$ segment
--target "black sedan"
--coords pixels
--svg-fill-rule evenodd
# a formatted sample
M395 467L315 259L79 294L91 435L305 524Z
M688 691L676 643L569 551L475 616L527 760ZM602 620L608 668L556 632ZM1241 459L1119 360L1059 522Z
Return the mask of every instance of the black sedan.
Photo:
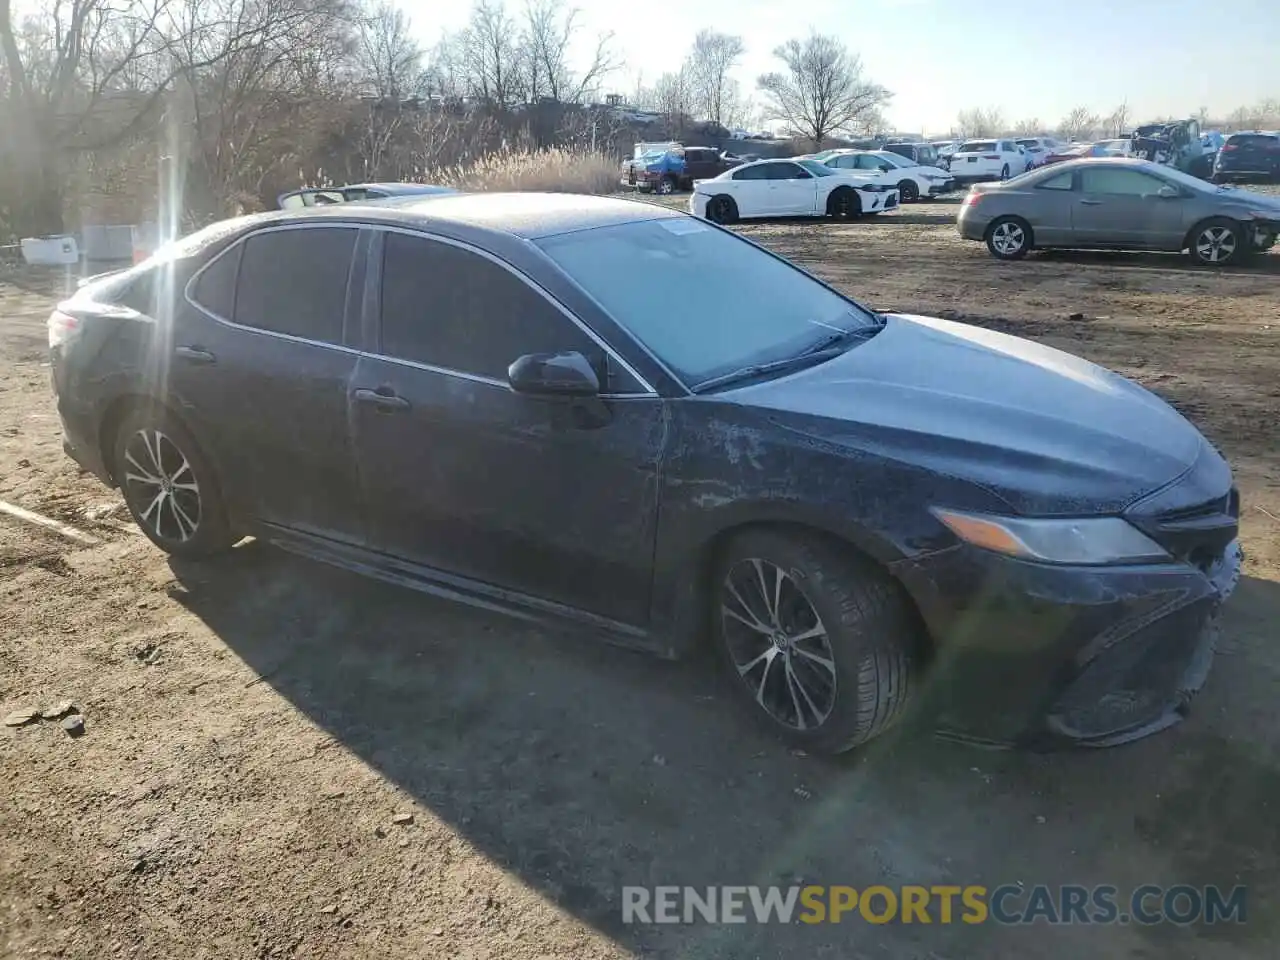
M1238 577L1237 501L1228 464L1192 425L1149 392L1089 362L1013 337L927 317L875 313L737 234L657 206L631 201L540 195L474 195L280 212L215 224L125 272L87 284L49 318L53 379L69 455L122 492L137 524L164 551L195 558L226 550L246 534L350 569L511 614L583 625L602 638L673 657L712 643L751 712L810 751L840 751L875 737L912 709L950 734L992 742L1120 742L1173 721L1208 670L1217 611Z

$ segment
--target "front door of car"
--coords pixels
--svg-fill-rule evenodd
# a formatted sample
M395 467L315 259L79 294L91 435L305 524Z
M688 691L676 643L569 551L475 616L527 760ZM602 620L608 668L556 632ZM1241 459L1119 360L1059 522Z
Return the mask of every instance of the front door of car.
M816 190L814 176L797 164L789 162L779 162L769 167L772 214L779 216L806 216L814 212Z
M1160 190L1168 185L1163 180L1141 171L1120 166L1100 165L1079 170L1079 196L1073 214L1073 233L1078 243L1180 250L1187 228L1184 224L1186 202L1179 193L1171 197L1161 196Z
M355 334L363 270L362 239L357 227L318 225L260 230L221 253L192 280L189 302L181 296L169 340L168 395L213 457L225 495L239 511L271 523L350 543L363 540L360 504L347 420L348 383L356 366Z
M351 394L351 414L372 547L386 553L451 574L632 623L647 620L656 521L657 467L666 430L663 402L613 364L602 380L609 399L542 398L513 392L506 377L510 364L524 354L578 351L603 368L606 350L546 295L501 262L466 246L417 234L387 230L375 244L370 277L380 323L376 349L360 359Z

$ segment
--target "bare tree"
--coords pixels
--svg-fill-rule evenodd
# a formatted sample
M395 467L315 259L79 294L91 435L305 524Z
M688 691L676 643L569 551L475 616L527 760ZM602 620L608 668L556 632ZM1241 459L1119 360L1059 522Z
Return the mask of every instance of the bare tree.
M687 65L676 71L662 74L655 83L652 96L655 109L663 115L667 129L676 133L682 132L694 108L693 86Z
M1005 128L1005 121L1002 112L997 108L974 108L962 111L957 115L956 132L963 138L988 137L998 136Z
M1091 137L1099 127L1100 122L1098 116L1085 107L1079 106L1070 111L1059 124L1058 133L1063 137L1069 140L1074 140Z
M758 78L758 86L766 97L766 110L771 118L783 121L792 132L819 144L832 134L853 128L863 117L887 103L891 96L887 88L863 79L860 58L850 53L838 38L812 33L804 40L791 39L774 50L774 55L785 63L785 71L766 74Z
M689 68L696 106L707 119L719 125L725 125L735 105L736 85L729 75L743 55L745 48L741 37L703 28L696 36L689 58Z
M516 26L499 0L479 0L472 9L468 26L453 39L459 46L458 58L463 70L468 95L497 110L508 110L521 100L523 79L520 67L521 54Z
M1120 138L1131 132L1130 128L1131 120L1130 109L1126 101L1117 106L1103 122L1107 133L1114 138Z
M412 22L404 11L385 0L381 0L357 20L355 58L360 86L380 100L398 100L417 91L422 73L423 51L412 35Z
M1045 128L1038 117L1018 121L1013 127L1013 133L1018 136L1033 137L1041 133Z
M578 10L564 7L563 0L527 0L524 15L525 21L520 46L520 59L525 75L525 93L531 103L543 96L565 103L579 103L596 90L602 79L618 68L619 64L612 51L613 35L606 33L596 38L594 49L581 70L576 70L571 66L573 40L577 30Z

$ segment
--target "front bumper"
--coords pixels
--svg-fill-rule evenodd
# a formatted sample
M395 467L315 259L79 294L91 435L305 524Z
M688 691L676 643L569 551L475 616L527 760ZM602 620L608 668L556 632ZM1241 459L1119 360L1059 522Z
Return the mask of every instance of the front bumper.
M944 181L932 181L929 186L927 192L929 196L936 196L954 191L957 187L953 177Z
M1235 540L1207 573L1186 562L1122 567L1061 567L1017 561L963 545L904 563L895 571L916 600L935 640L935 654L922 704L925 717L944 737L1003 746L1114 745L1149 735L1178 721L1207 676L1212 659L1218 611L1238 580L1241 555Z

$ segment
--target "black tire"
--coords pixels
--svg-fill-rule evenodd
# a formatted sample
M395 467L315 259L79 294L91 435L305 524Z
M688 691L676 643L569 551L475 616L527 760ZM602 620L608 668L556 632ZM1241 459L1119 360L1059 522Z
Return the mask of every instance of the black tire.
M733 198L722 194L711 197L708 201L706 209L706 216L709 221L723 225L736 223L739 217L738 209Z
M899 199L900 203L912 203L918 201L920 197L919 189L917 185L913 180L905 179L896 186L899 191Z
M730 543L717 564L712 597L716 642L734 687L755 718L793 744L813 753L838 753L862 744L884 732L905 713L921 636L918 618L900 586L870 561L816 537L760 529L744 532ZM782 571L784 579L774 579L777 634L791 630L799 642L781 646L776 638L725 611L737 608L750 577L767 584L770 578L760 570ZM755 604L765 603L766 609L747 608L745 613L760 621L760 612L769 617L767 594L761 592ZM808 610L810 618L789 623L789 610ZM757 648L756 666L743 670Z
M862 215L861 201L857 191L849 187L839 187L829 195L827 203L827 215L835 219L854 219Z
M213 468L190 432L170 413L159 405L137 405L122 418L112 443L114 475L134 521L151 541L169 554L187 558L207 557L230 548L235 541Z
M670 195L675 193L678 187L678 183L675 177L669 175L662 178L657 185L657 193L661 195Z
M1030 225L1022 218L1011 216L997 217L988 227L984 239L992 255L1003 260L1018 260L1024 258L1032 248L1034 239Z
M1239 223L1227 218L1216 217L1207 219L1196 225L1188 234L1187 248L1193 260L1201 265L1219 267L1238 264L1250 253L1250 243Z
M1009 179L1010 171L1008 164L1005 164L1002 168L1000 176L1000 181L1005 181Z

